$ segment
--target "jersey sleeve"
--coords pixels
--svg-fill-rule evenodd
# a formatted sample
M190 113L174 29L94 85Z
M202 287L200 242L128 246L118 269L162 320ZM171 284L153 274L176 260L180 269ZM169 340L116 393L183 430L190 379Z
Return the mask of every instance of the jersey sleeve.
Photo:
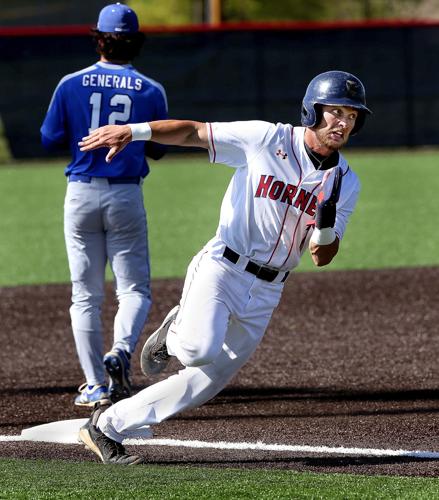
M259 121L239 121L223 123L207 123L210 161L213 163L222 163L237 168L246 166L250 160L256 156L261 150L275 131L275 125L267 122Z
M42 136L49 140L45 142L50 142L53 144L64 144L67 139L66 115L63 95L64 89L62 85L58 85L53 94L50 104L40 131Z
M167 119L168 117L168 107L166 94L164 88L161 88L161 92L160 90L157 91L156 104L156 111L155 115L154 120Z
M349 171L347 180L343 180L341 196L340 201L337 205L336 219L334 229L340 241L343 238L348 221L356 205L360 190L360 184L356 175L351 171Z

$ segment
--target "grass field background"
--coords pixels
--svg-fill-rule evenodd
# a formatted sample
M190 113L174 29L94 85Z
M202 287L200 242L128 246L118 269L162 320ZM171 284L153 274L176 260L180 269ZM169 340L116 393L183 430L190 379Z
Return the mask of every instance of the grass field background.
M365 269L439 264L439 233L432 224L438 212L436 198L439 191L439 151L413 152L403 151L391 153L348 154L348 159L361 180L362 190L358 204L349 224L339 255L327 270L344 269ZM18 163L0 167L0 286L10 286L18 284L61 283L70 281L63 236L63 202L66 182L63 172L65 161L47 163ZM145 203L148 214L152 272L153 277L183 277L190 258L215 234L222 197L233 171L230 167L208 164L207 155L183 158L176 157L152 163L152 171L144 183ZM297 271L315 270L307 253Z
M70 463L54 461L6 460L0 462L2 469L2 492L0 498L41 499L76 499L99 500L117 499L168 500L172 499L203 500L235 500L239 499L258 500L297 499L350 499L367 500L388 498L398 500L431 500L439 497L439 481L433 478L397 478L381 476L370 477L354 475L301 473L282 470L241 470L193 467L165 467L161 466L139 467L124 467L94 463ZM15 481L15 477L20 477L20 484ZM95 485L90 487L90 480Z
M290 471L229 470L187 467L160 467L116 468L94 463L76 463L17 460L0 460L1 483L0 498L152 498L156 499L231 498L265 499L286 498L366 498L424 499L439 498L439 479L311 474L300 474ZM362 182L362 190L358 205L349 225L340 253L328 269L366 269L431 265L439 265L439 234L434 223L437 218L437 194L439 187L439 151L400 151L396 152L350 153L346 156ZM69 276L63 238L62 215L66 180L63 174L64 160L52 162L11 163L0 167L0 286L69 282ZM227 167L210 165L205 156L173 157L152 165L152 172L143 185L148 216L153 277L182 277L190 258L215 233L222 196L233 171ZM314 269L306 255L298 271L308 271Z

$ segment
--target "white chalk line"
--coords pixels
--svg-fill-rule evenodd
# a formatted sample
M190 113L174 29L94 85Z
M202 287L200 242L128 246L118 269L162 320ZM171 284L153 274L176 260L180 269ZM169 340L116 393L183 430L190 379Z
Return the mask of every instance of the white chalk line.
M268 451L297 453L347 455L362 456L385 457L403 457L433 459L439 459L439 452L416 450L400 450L348 447L337 447L281 444L271 444L260 442L210 442L195 440L159 439L129 439L124 441L125 445L159 446L180 447L202 449L235 450L245 450ZM18 435L0 435L0 441L31 441ZM68 444L81 444L76 441L71 440Z
M359 455L368 456L400 456L424 458L432 458L439 459L439 452L401 450L361 448L336 447L320 446L298 445L274 444L268 444L261 442L252 443L248 442L211 442L183 440L159 439L142 440L142 445L159 446L169 446L195 448L202 448L236 450L246 450L269 451L300 453L325 454ZM130 440L130 444L141 444L135 440Z

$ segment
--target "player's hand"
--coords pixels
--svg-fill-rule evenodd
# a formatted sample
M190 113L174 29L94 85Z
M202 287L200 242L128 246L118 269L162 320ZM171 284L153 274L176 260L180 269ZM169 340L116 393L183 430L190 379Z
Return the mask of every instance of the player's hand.
M98 128L88 135L82 138L82 141L78 142L81 151L91 151L103 147L108 147L110 150L106 157L106 162L109 163L115 155L125 148L126 145L131 142L132 136L131 128L127 125L109 125Z
M342 181L342 171L339 166L327 171L322 183L322 189L318 195L317 200L317 204L315 220L316 229L333 228L335 224L336 214L336 204L339 199Z

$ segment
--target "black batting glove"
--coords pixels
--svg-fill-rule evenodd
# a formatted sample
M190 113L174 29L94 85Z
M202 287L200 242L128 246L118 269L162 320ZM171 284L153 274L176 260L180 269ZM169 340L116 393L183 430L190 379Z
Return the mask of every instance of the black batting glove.
M334 227L336 216L336 203L338 202L340 194L342 181L342 171L340 167L335 167L333 186L330 194L328 198L324 200L324 194L322 190L319 194L317 204L315 220L315 228L320 229Z

